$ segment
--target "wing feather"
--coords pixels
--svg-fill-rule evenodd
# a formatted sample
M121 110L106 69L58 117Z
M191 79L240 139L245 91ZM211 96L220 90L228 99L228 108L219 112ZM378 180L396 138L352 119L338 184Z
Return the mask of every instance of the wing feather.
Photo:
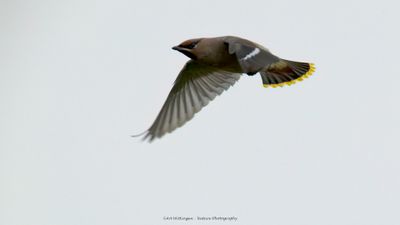
M174 83L174 85L168 96L157 117L145 134L144 139L148 139L152 142L155 138L159 138L181 126L193 118L193 116L217 96L234 84L240 78L240 74L223 71L213 67L202 65L192 60L189 60L181 71Z

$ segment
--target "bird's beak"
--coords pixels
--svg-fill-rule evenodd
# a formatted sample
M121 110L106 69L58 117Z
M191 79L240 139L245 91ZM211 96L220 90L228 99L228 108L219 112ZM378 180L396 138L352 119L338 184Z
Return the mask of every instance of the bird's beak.
M171 47L173 48L171 49L175 50L179 51L183 49L182 48L178 46Z
M180 52L188 57L192 59L196 59L197 58L189 49L177 46L172 47L173 50L176 50Z

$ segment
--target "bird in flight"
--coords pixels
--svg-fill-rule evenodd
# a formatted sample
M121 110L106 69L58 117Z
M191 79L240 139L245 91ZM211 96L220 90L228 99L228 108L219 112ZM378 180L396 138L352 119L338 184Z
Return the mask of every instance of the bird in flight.
M314 64L305 62L298 62L282 59L274 55L266 48L256 43L242 38L231 36L222 36L224 37L204 38L199 38L187 40L172 48L180 52L190 58L178 75L168 96L158 115L150 128L143 133L132 137L144 135L144 140L148 139L151 143L155 138L160 138L167 133L169 133L180 127L193 118L193 116L217 96L230 87L244 74L251 76L259 73L264 87L281 87L287 85L291 85L306 78L313 73L315 69Z

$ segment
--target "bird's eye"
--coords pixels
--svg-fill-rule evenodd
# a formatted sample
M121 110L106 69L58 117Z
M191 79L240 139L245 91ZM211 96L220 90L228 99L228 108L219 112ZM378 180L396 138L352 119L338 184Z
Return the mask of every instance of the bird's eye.
M186 48L191 49L195 48L197 44L197 42L193 42L187 46L186 47Z

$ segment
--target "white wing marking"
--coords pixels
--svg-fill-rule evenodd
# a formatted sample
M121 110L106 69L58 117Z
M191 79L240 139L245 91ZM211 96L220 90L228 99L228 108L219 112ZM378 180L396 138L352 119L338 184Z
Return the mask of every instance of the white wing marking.
M255 49L243 58L240 60L247 60L253 57L259 53L260 53L260 49L259 48L255 48Z

